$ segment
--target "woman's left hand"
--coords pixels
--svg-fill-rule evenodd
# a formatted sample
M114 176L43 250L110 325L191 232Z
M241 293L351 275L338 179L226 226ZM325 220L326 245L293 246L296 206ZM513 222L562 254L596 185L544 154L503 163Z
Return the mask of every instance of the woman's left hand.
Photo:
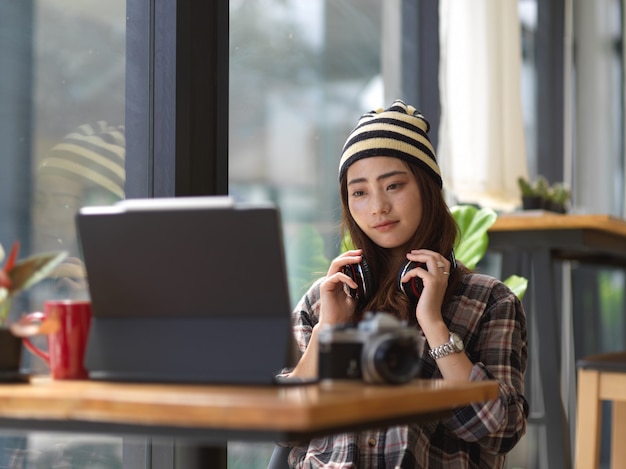
M404 283L411 278L418 277L422 280L424 287L416 307L416 317L418 322L424 330L428 324L442 321L442 316L441 311L444 297L448 284L451 266L450 261L440 254L430 250L421 249L417 250L413 250L407 254L407 259L413 261L426 264L426 269L419 266L407 272L403 278Z
M412 276L418 276L422 279L424 287L416 307L416 318L426 338L429 348L433 348L450 341L450 332L443 319L442 312L443 301L447 288L452 266L449 260L437 252L422 249L412 251L407 255L407 259L417 262L426 263L427 270L420 267L411 270L404 277L405 282ZM454 353L434 361L444 379L464 381L468 381L470 376L473 365L465 353Z

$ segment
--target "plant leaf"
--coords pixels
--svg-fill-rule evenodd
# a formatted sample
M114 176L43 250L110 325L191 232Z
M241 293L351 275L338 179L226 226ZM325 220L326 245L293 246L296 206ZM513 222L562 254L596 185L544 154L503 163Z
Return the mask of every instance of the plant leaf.
M7 274L14 266L19 252L19 248L20 246L19 241L14 241L13 245L6 263L4 269Z
M342 240L341 247L341 252L345 252L349 250L353 250L356 249L353 242L352 241L350 234L348 231L346 231Z
M470 205L459 205L449 208L458 225L460 230L460 234L459 239L455 248L455 255L458 260L471 270L473 270L486 253L488 245L488 230L497 219L497 215L494 210L487 208L480 208Z
M324 239L313 225L305 224L298 231L295 235L289 238L286 244L286 252L291 274L290 279L290 297L293 299L299 299L313 283L317 278L327 272L330 262L324 254Z
M527 290L528 284L528 280L524 277L519 276L515 275L512 275L503 282L515 293L517 297L521 300Z
M2 290L5 290L6 296L1 300L0 301L0 325L4 327L4 322L10 311L12 302L11 298L8 294L8 290L4 289Z
M12 283L10 291L10 295L22 290L26 290L43 279L59 264L67 257L68 253L64 251L58 252L43 253L31 256L23 260L18 261L8 273Z

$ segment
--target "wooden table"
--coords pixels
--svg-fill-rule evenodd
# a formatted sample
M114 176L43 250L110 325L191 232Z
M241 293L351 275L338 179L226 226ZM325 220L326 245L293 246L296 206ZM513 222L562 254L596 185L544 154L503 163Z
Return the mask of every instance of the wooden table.
M529 289L524 301L530 326L534 322L538 337L530 344L531 356L529 362L538 364L538 370L542 388L545 412L547 467L554 469L571 467L570 432L561 395L561 345L563 340L570 340L569 336L561 338L560 323L561 314L559 298L555 295L555 291L560 291L554 277L555 264L560 261L569 260L609 266L626 266L626 221L607 215L562 215L539 211L500 215L489 232L489 249L502 253L502 279L512 274L524 275L529 278ZM565 370L574 374L576 370Z
M515 249L521 247L525 249L537 248L550 250L555 259L568 260L576 260L607 265L626 266L626 220L606 215L563 215L540 211L530 211L526 214L522 212L500 215L489 231L490 239L489 248L504 250Z
M225 443L228 439L276 441L299 440L330 433L440 418L456 407L497 398L498 388L495 382L452 383L440 380L418 380L403 386L366 385L360 382L342 382L270 387L187 385L97 382L93 381L55 381L48 378L31 378L31 383L0 385L0 428L16 431L40 431L89 432L124 435L163 436L202 443Z

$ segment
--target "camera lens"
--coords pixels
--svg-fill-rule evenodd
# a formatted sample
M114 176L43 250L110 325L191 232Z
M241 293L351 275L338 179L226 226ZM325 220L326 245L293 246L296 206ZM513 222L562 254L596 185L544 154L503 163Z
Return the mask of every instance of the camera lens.
M419 359L417 351L417 343L414 337L394 334L383 334L364 346L362 360L362 367L364 379L369 382L376 383L403 384L412 380L417 374L419 367Z

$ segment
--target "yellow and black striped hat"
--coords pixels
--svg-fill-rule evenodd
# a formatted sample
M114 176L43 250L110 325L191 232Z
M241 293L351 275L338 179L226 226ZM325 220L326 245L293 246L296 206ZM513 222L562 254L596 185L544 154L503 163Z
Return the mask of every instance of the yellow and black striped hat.
M86 184L103 188L120 199L125 198L125 134L123 126L113 126L104 121L98 121L92 124L84 124L65 136L62 141L51 149L49 154L42 162L39 168L39 175L50 173L60 174L71 179L77 179Z
M363 158L379 156L396 157L408 162L416 164L423 168L442 188L442 180L440 171L433 148L428 136L430 125L423 115L412 106L406 104L401 100L396 100L390 108L375 110L365 114L361 117L357 125L348 138L343 148L339 168L339 178L341 179L351 164Z

